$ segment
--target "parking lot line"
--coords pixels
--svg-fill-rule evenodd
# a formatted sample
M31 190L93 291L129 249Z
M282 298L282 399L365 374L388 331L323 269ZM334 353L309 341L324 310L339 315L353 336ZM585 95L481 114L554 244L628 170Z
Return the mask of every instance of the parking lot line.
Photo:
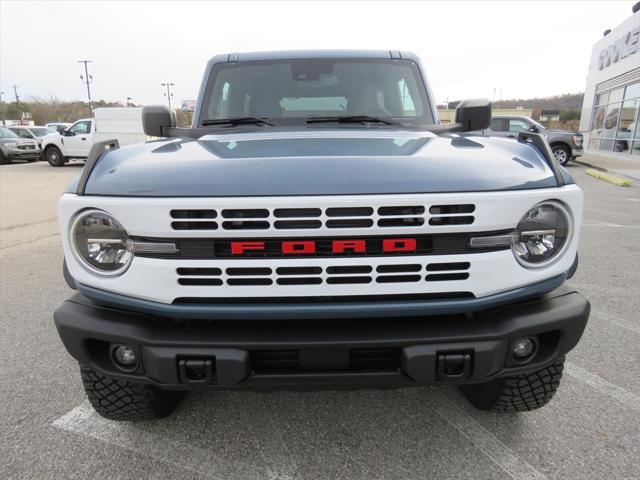
M166 463L211 479L248 478L287 479L292 477L257 466L220 457L214 451L203 449L191 444L175 442L166 437L144 430L134 423L126 423L111 421L99 416L86 400L51 424L57 428L90 437L95 439L151 458L157 461Z
M640 398L634 394L628 391L577 365L571 362L566 362L564 372L578 380L590 386L601 393L622 403L637 411L640 411Z
M453 404L440 392L435 387L430 390L437 401L433 408L443 419L465 437L489 459L515 480L540 480L548 478L518 456L508 447L479 423L471 417L461 408Z

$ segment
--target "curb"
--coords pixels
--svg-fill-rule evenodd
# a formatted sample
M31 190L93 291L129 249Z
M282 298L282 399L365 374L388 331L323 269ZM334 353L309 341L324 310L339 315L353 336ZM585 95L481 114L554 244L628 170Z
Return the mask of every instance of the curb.
M629 187L632 185L630 180L614 176L599 170L592 168L588 168L585 172L586 174L618 186L625 187Z
M640 178L622 173L614 170L611 170L607 168L583 161L581 160L573 159L572 162L606 173L611 172L626 178L634 182L640 182Z

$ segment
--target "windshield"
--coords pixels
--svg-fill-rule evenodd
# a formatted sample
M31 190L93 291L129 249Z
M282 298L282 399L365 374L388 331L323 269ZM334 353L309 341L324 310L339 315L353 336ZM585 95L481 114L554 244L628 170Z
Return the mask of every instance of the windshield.
M0 127L0 138L19 138L17 135L8 129L4 127Z
M306 59L302 60L282 60L224 63L215 65L208 83L199 123L210 120L247 117L268 118L274 124L289 124L304 123L311 117L344 116L365 115L391 119L410 124L434 124L420 72L415 63L407 60L363 59Z
M53 133L57 133L56 131L50 128L41 127L39 128L30 128L30 131L35 135L39 137L40 137Z

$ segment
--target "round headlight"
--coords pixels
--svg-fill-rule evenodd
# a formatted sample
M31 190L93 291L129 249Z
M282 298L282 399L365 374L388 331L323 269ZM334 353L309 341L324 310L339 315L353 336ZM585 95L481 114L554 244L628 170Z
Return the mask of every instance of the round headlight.
M531 208L520 221L515 232L512 249L517 260L521 265L530 268L537 268L546 266L557 260L568 245L572 230L572 221L570 213L562 203L555 201L545 201Z
M70 233L70 241L73 253L78 260L93 273L105 276L113 276L122 274L129 266L133 258L133 253L127 249L128 234L120 223L112 216L102 210L85 210L76 216L71 226Z

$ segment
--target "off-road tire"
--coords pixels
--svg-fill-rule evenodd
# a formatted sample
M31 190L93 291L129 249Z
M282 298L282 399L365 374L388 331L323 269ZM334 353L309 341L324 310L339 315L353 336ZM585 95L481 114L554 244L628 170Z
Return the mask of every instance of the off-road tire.
M565 166L567 165L571 158L571 149L565 145L561 144L551 145L552 152L558 161L560 165Z
M61 151L57 147L53 146L49 147L45 150L45 156L49 164L54 167L60 167L64 166L65 160L64 156L63 156Z
M127 421L152 420L165 417L172 413L180 402L186 392L162 390L150 385L133 383L104 376L88 368L81 366L80 371L85 392L94 409L102 416L110 420Z
M553 397L560 383L564 364L564 358L560 358L550 365L535 371L495 380L481 384L473 384L460 386L461 391L472 404L478 409L495 412L522 412L534 410L547 404Z

